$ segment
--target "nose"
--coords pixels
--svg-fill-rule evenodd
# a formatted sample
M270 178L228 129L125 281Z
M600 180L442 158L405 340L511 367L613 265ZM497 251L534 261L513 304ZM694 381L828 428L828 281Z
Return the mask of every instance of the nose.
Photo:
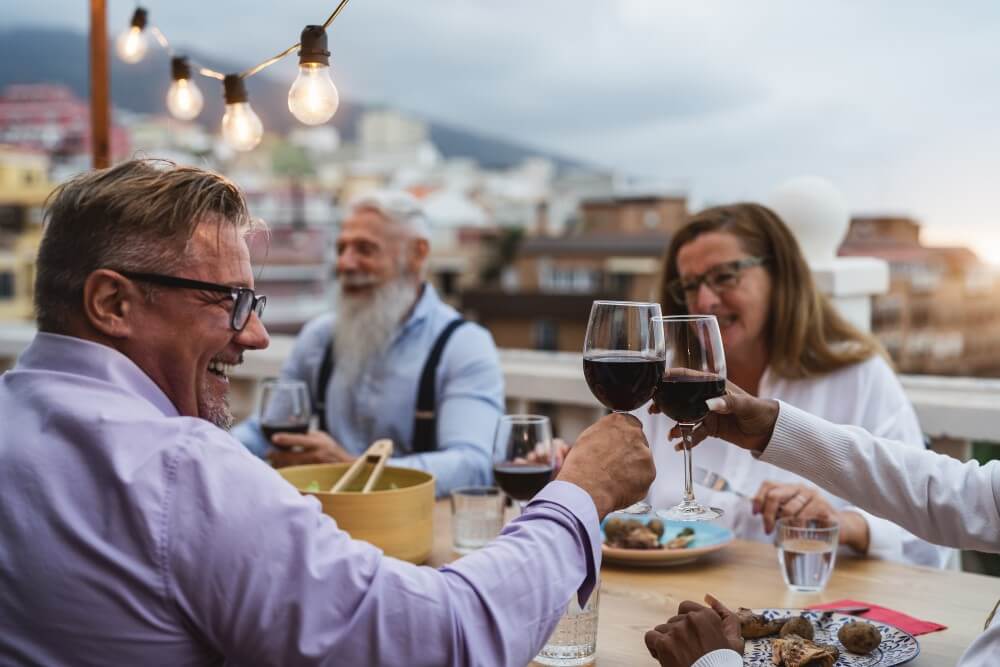
M359 270L359 263L357 254L348 246L338 253L336 264L336 270L338 274L357 271Z
M721 302L717 294L706 285L708 284L702 283L699 287L694 299L690 303L691 308L693 313L702 314L711 314Z
M239 332L235 338L235 342L242 347L249 349L265 349L269 346L270 340L267 331L257 313L253 312L250 316L245 327Z

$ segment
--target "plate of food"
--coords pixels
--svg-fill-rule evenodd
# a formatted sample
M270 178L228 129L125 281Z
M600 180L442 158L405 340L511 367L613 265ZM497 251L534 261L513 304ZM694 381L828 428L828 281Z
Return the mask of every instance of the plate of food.
M682 522L663 520L651 515L630 515L621 513L609 515L602 524L602 552L604 562L653 567L677 565L691 562L705 555L723 548L734 539L732 531L723 526L706 522Z
M738 612L745 641L744 665L749 667L890 667L908 662L919 654L919 644L913 636L891 625L834 612L784 608L750 609L741 608Z

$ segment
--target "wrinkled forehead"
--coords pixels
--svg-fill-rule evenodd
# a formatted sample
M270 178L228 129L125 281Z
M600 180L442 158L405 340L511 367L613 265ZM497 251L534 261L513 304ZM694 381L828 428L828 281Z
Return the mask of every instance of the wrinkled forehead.
M405 237L405 231L400 225L390 220L376 210L362 206L356 209L343 221L338 237L338 241L347 242L358 240L365 240L375 242L395 242Z
M207 281L230 285L253 286L253 277L249 249L243 231L230 224L218 224L213 221L199 224L187 245L184 264L186 275Z

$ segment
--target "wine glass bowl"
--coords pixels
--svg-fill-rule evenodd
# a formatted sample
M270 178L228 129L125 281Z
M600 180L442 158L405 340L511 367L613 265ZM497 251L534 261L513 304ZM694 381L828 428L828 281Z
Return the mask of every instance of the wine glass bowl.
M554 473L555 455L550 421L546 416L521 414L517 415L506 415L500 418L494 438L493 470L496 483L509 497L518 502L522 512L528 501L551 481Z
M661 315L660 305L655 303L619 301L594 301L589 318L583 353L583 369L585 379L593 395L606 407L615 412L629 412L640 408L650 400L664 372L664 350L662 326L654 326L654 319ZM644 513L650 510L649 503L639 502L624 510L629 513Z
M277 379L267 379L262 384L259 417L261 430L271 446L281 447L272 443L271 439L275 434L283 432L304 434L308 432L312 415L312 410L307 383L298 380Z
M663 374L653 396L654 403L661 412L678 423L683 437L685 485L683 500L671 509L657 511L664 518L682 521L699 521L719 518L724 513L719 509L700 505L694 498L692 478L692 432L709 412L705 400L726 394L726 368L724 350L717 320L714 315L679 315L656 318L654 322L662 328L666 354Z

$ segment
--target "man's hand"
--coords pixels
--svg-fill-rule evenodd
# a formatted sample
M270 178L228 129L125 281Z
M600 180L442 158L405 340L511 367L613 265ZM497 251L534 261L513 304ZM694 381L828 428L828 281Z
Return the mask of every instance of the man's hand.
M639 421L631 415L615 413L604 417L583 432L570 451L557 476L558 480L574 483L590 494L594 501L600 519L615 510L624 508L644 498L655 476L653 460Z
M652 657L660 662L661 667L688 667L705 655L718 649L732 649L742 656L744 645L738 617L712 596L706 595L705 600L709 607L690 601L681 602L677 615L645 634L646 645Z
M286 433L277 433L272 438L273 446L268 453L268 459L275 468L306 464L327 463L352 462L356 457L350 454L326 432L317 430L306 434Z
M727 381L727 393L723 396L707 400L710 412L693 432L694 445L711 436L720 438L748 450L762 452L770 439L778 416L779 408L777 401L757 398L747 393L735 384ZM675 426L670 433L670 438L681 438L680 427ZM650 409L650 413L659 413L654 404ZM677 445L675 449L681 449L682 445Z

